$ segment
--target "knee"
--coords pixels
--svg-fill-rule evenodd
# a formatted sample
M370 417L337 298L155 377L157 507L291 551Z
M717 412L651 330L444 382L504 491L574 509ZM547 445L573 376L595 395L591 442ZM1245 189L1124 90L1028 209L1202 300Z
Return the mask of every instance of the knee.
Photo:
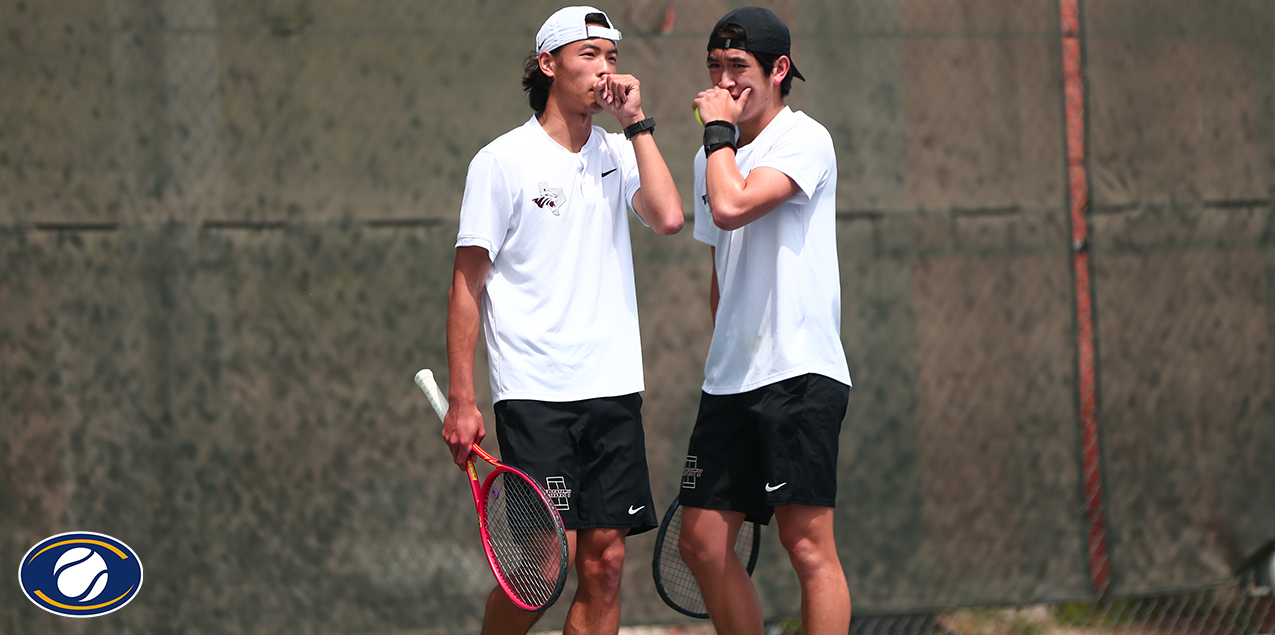
M709 540L702 534L690 531L683 531L679 537L678 548L682 560L692 567L703 564L713 563L716 558L716 552L721 550L715 541Z
M799 575L816 573L824 568L835 564L839 567L840 563L835 550L835 546L823 544L809 536L794 532L786 532L780 531L781 543L785 549L794 568Z
M623 540L617 540L604 545L600 545L597 549L579 554L576 565L578 576L592 586L601 589L618 589L622 573L626 550Z
M724 539L700 532L690 532L686 531L678 537L677 546L678 555L682 556L682 561L693 570L705 567L715 570L721 570L727 555L733 555L733 551L728 549Z

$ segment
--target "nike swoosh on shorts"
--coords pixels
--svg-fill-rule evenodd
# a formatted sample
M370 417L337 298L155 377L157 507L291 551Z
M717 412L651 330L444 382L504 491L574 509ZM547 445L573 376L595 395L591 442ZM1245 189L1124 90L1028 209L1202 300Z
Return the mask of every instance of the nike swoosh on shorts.
M629 507L628 512L629 515L634 515L639 512L646 507L644 506L646 505L638 507L636 509L631 506Z
M784 482L772 487L768 482L765 486L766 492L774 492L788 484Z

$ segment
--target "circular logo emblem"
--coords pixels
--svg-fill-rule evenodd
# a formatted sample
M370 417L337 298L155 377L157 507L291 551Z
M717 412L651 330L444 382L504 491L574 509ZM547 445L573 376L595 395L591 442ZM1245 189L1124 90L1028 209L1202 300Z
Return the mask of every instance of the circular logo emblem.
M142 584L142 566L135 552L121 541L107 535L89 532L69 532L50 537L31 548L24 557L19 568L20 584L27 598L46 611L62 616L82 618L107 614L121 608L134 598Z

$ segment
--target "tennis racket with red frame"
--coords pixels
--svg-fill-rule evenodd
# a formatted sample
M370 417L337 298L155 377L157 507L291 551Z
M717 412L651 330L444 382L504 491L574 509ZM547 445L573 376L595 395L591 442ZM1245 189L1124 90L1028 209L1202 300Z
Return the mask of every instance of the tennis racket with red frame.
M569 550L566 531L555 506L541 486L524 473L501 463L474 443L468 460L467 471L479 520L480 534L487 559L497 582L515 605L526 611L540 611L552 605L561 594L568 574ZM444 419L449 406L428 368L416 373L415 381L427 397L440 419ZM474 460L476 454L495 468L480 486Z

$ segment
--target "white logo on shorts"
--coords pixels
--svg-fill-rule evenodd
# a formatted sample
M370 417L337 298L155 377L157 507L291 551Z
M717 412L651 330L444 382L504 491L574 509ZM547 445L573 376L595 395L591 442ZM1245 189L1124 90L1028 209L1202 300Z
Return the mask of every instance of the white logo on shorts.
M635 508L632 506L629 507L628 512L629 515L634 515L644 509L645 505Z
M569 503L572 490L566 487L565 478L561 476L552 476L546 478L546 494L554 503L556 508L560 510L570 510Z
M681 487L685 489L696 489L696 479L703 475L703 470L697 467L697 457L689 455L686 458L686 462L682 477Z
M767 482L765 486L765 491L768 493L776 491L789 483L784 482L777 485L772 486Z

